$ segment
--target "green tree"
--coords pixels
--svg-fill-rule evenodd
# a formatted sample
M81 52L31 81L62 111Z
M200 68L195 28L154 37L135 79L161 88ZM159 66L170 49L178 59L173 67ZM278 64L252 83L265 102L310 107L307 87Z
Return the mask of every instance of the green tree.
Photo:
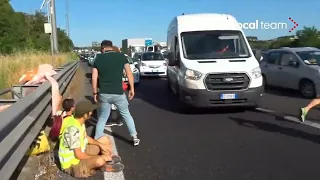
M8 0L0 0L0 53L3 54L11 53L15 50L21 50L30 49L46 51L50 51L50 35L44 33L44 25L47 21L47 17L42 12L36 12L32 14L29 14L21 12L15 12L11 6ZM68 37L64 31L58 28L58 39L59 47L60 51L64 52L72 50L73 46L72 40Z

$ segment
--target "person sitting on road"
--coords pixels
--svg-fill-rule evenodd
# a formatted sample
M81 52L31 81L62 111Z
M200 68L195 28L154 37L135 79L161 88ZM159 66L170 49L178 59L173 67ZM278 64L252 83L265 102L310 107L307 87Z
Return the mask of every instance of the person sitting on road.
M301 122L304 122L307 115L307 114L310 110L311 109L316 106L320 104L320 97L314 99L305 107L300 109L300 114L301 120L300 118Z
M58 153L61 169L65 172L77 178L86 178L94 174L95 170L98 169L108 172L119 172L124 169L124 165L120 164L121 160L119 156L111 154L112 150L111 143L107 136L103 136L96 140L88 136L87 137L85 123L91 116L93 110L96 109L96 105L88 100L82 100L75 105L74 116L69 116L65 118L65 122L64 127L60 136L59 137L59 149Z
M64 99L62 103L62 109L63 109L62 111L58 111L57 114L57 115L61 115L64 118L70 116L72 116L75 108L75 103L74 99L70 98L66 98L68 99Z

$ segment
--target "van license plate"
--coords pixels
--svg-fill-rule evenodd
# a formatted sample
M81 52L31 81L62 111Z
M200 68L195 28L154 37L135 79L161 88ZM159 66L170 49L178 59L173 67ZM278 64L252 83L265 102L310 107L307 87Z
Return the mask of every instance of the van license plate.
M158 72L158 70L152 70L152 72Z
M237 99L237 94L221 94L220 97L220 99Z

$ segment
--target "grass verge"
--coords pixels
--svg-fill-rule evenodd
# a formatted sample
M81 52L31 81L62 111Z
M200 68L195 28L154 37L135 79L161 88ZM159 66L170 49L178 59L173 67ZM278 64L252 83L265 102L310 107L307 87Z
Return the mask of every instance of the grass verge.
M77 59L76 55L72 53L61 53L57 55L55 59L52 58L51 53L47 52L35 51L30 50L28 51L22 51L9 55L0 55L0 90L11 86L18 83L19 78L26 72L35 68L41 64L51 64L55 67L58 67L70 61Z

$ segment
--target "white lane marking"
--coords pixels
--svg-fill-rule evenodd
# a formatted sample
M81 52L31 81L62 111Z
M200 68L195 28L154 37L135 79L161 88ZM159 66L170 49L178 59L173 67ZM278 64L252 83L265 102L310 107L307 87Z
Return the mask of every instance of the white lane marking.
M298 123L313 127L319 129L320 129L320 125L319 123L308 120L306 120L303 122L300 121L299 118L292 116L283 116L284 119ZM268 109L262 108L256 108L256 110L268 113L275 113L277 112Z
M115 173L105 172L104 175L104 180L125 180L124 175L124 173L123 172ZM110 138L112 145L114 154L118 154L118 151L116 147L115 141L113 136L108 134L104 134L106 135ZM90 124L94 125L95 127L97 120L97 119L93 117L91 117L89 121ZM112 131L110 127L105 127L105 130L110 131L108 132L112 133ZM96 121L94 122L90 121L91 120Z
M257 110L268 113L274 113L274 111L262 108L256 108L256 110Z
M125 180L123 172L124 171L117 173L104 173L104 180ZM106 134L110 138L112 145L114 154L118 154L118 150L117 150L114 138L112 135ZM112 133L112 131L110 127L105 127L105 130L110 131L108 132Z

